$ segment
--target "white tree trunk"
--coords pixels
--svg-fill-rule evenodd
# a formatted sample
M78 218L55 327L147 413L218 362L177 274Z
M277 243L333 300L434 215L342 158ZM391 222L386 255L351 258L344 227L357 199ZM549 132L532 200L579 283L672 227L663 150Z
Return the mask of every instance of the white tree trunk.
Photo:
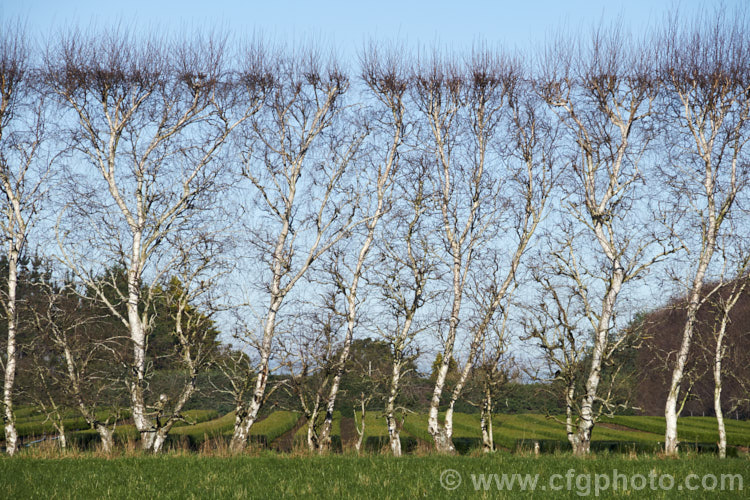
M722 390L720 369L721 371L721 361L719 360L715 368L714 373L716 383L714 393L714 404L717 422L719 438L718 445L718 453L720 458L726 458L726 448L727 444L726 439L726 433L722 409L721 406L721 394Z
M108 428L107 426L102 423L98 423L95 427L100 437L102 450L105 453L110 454L114 449L114 442L113 431Z
M571 445L574 455L579 456L583 456L589 453L590 449L590 433L591 427L586 426L582 427L581 422L576 426L574 420L575 388L575 381L570 380L566 393L566 432L568 440Z
M439 425L436 427L432 427L432 421L437 422L437 418L433 418L431 411L429 422L430 427L428 429L432 434L435 446L438 453L451 454L455 453L455 447L452 440L452 411L451 414L451 419L449 420L446 411L446 419L443 425Z
M679 385L675 383L675 377L673 373L673 384L674 389L670 389L667 397L665 409L665 425L666 423L664 452L671 455L677 454L679 442L677 438L677 400L679 392ZM680 372L679 376L680 380L682 376Z
M450 420L448 412L446 412L445 422L442 426L439 421L439 410L440 398L448 369L448 365L441 365L437 377L429 412L428 421L428 431L433 438L436 449L439 453L455 453L455 448L452 441L452 412L450 412Z
M453 280L453 300L448 335L443 351L443 358L437 374L430 406L428 421L428 431L433 438L436 449L439 453L455 453L455 448L452 441L452 405L446 413L444 424L441 425L438 418L440 401L447 376L455 342L461 305L463 286L461 278L461 261L456 256L458 251L454 247Z
M11 241L8 265L8 295L6 304L7 324L8 331L7 338L7 346L4 379L3 404L4 408L6 451L10 456L14 456L18 446L18 436L15 424L15 417L13 409L13 395L17 361L16 340L17 327L16 320L17 265L19 254Z
M251 401L246 410L242 401L238 406L230 448L234 452L238 452L244 449L247 444L250 430L257 418L264 399L268 378L273 335L274 335L276 314L281 304L281 298L277 294L267 314L261 351L260 369L257 375Z
M397 351L392 366L392 374L390 384L390 388L386 404L385 416L388 430L390 448L394 456L401 456L402 452L398 426L398 423L395 416L395 403L398 396L401 372L401 360L400 351Z
M677 455L679 442L677 438L678 401L685 368L690 350L697 313L701 303L700 294L703 285L705 274L712 257L715 247L715 240L712 236L715 230L715 221L712 216L709 228L709 237L704 242L704 246L700 256L699 265L692 286L686 314L686 319L681 342L673 372L670 386L665 406L665 419L666 423L664 452L669 455Z
M307 445L310 452L317 450L319 439L317 432L317 419L319 415L320 409L320 398L316 398L316 401L308 421L307 436Z
M726 431L721 403L722 383L722 363L726 352L726 348L724 342L727 326L730 320L729 314L741 295L744 291L747 281L744 281L739 290L735 288L727 304L724 305L724 309L718 333L716 336L716 344L714 354L714 368L713 372L715 385L714 388L714 405L717 422L719 438L718 445L718 453L720 458L726 458ZM747 266L743 266L743 274L746 267Z
M402 448L400 438L400 432L398 427L398 423L392 414L388 414L386 418L389 436L389 446L393 456L398 457L402 456Z
M677 353L677 357L665 406L665 419L666 423L665 438L665 446L664 451L669 455L677 455L679 442L677 438L678 401L680 396L681 385L687 360L691 345L695 321L698 305L697 292L695 300L691 300L688 306L687 318L683 333L680 349Z
M153 441L152 450L155 453L159 453L162 449L166 441L169 431L165 428L160 428L155 432L155 436Z
M573 452L575 456L583 456L587 455L590 451L591 431L592 426L586 430L581 428L579 424L579 428L575 435L575 438L573 444Z
M232 437L230 441L230 449L234 452L242 450L247 442L248 434L245 430L245 419L247 415L247 412L244 406L244 402L238 402L235 411L235 419Z
M492 397L488 381L485 381L484 396L482 402L480 416L480 423L482 434L483 451L486 453L495 452L494 443L492 416Z
M251 427L257 419L259 411L261 407L264 396L268 373L268 366L266 361L264 367L257 377L252 399L244 417L236 417L232 438L230 442L230 449L234 452L242 451L247 445Z
M142 221L140 216L138 221L131 221L132 244L129 267L127 274L128 299L127 304L127 319L133 352L132 371L130 386L131 408L134 425L140 434L142 450L151 450L155 436L155 429L147 414L144 391L146 384L146 363L147 333L139 312L139 307L141 300L141 288L142 254L141 250L142 240Z
M575 388L575 380L570 380L565 394L566 398L566 422L565 420L566 433L568 440L573 450L577 449L578 441L578 435L576 432L576 427L574 421Z
M149 451L153 442L154 432L154 427L147 414L144 394L145 382L146 356L146 335L137 313L137 299L135 299L135 305L128 304L129 315L131 320L131 340L133 344L134 360L133 370L134 370L133 378L130 383L131 408L134 424L140 435L142 448ZM132 309L135 313L130 313Z
M355 444L355 449L358 455L360 453L362 445L364 438L366 427L366 403L363 398L361 401L361 408L360 412L361 422L361 427L358 427L356 423L357 412L354 409L354 419L355 429L358 435L358 438Z
M64 428L59 431L58 437L58 441L60 445L60 446L63 450L67 449L67 441L65 433Z

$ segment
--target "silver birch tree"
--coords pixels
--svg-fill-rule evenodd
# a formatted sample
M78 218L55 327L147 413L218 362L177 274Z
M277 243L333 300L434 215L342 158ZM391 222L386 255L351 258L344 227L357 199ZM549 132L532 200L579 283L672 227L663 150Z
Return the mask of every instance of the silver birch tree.
M719 438L718 443L718 450L719 458L726 458L727 437L722 406L722 382L724 377L723 366L723 361L726 355L726 346L725 341L727 333L727 328L730 322L730 313L742 295L748 283L746 272L750 260L746 259L739 268L740 272L732 283L727 297L718 299L716 321L712 329L714 342L712 371L714 382L714 409L717 421L717 427ZM718 290L719 295L723 294Z
M413 95L416 107L423 117L428 143L428 154L434 157L435 167L436 204L441 215L442 239L446 255L445 262L450 270L450 311L442 352L442 361L438 369L429 411L428 429L434 440L437 451L451 453L455 451L452 441L452 424L453 408L467 381L483 337L494 318L497 309L514 281L523 254L541 218L549 186L545 179L546 165L534 156L533 148L526 150L521 162L506 161L497 151L497 142L504 139L504 124L511 123L512 142L520 138L512 130L513 118L526 112L515 107L522 71L517 61L488 50L479 50L463 65L436 57L416 70ZM465 288L468 280L486 281L486 308L477 314L478 319L468 326L469 351L458 380L451 392L444 420L439 422L439 408L458 333ZM510 258L503 266L496 267L498 273L479 279L477 275L488 271L479 256L487 253L488 240L513 233L517 239L511 243ZM509 225L504 228L500 219L508 215ZM530 146L521 139L522 148Z
M416 337L427 329L429 321L420 320L418 313L424 305L437 297L428 288L428 282L436 277L436 258L427 222L431 208L426 162L415 161L409 165L410 175L401 175L397 190L397 201L385 224L385 235L378 244L381 263L375 271L376 276L373 280L379 291L377 302L384 310L383 316L389 319L375 326L379 336L389 343L391 350L391 368L384 410L389 439L389 448L394 456L402 456L397 402L402 390L402 379L418 355Z
M121 414L116 404L112 405L122 394L120 389L123 378L120 368L121 353L125 351L127 336L117 337L106 331L108 325L102 322L102 311L97 304L82 298L80 292L73 290L70 283L59 286L49 279L37 284L35 294L38 299L32 314L37 337L43 345L46 357L53 351L62 365L60 371L52 370L48 376L50 384L54 383L79 411L91 429L95 430L100 438L101 448L104 453L114 452L114 431ZM59 406L49 393L50 406Z
M7 284L2 294L2 308L7 324L6 352L2 362L4 378L3 383L3 419L6 441L6 452L12 456L18 448L18 438L13 407L15 381L18 357L18 312L17 297L19 262L26 248L30 229L38 217L45 192L43 183L49 169L39 161L45 129L45 103L44 96L36 85L32 57L28 41L20 24L3 23L0 27L3 31L0 41L0 194L0 234L8 262Z
M321 452L329 451L334 406L350 351L358 318L359 297L358 292L359 283L365 273L369 254L378 235L378 224L393 204L393 187L399 173L399 161L405 128L405 105L404 100L407 88L407 71L403 64L393 60L389 61L378 55L375 48L361 59L363 64L362 78L370 95L375 99L374 121L382 125L381 134L370 134L370 137L383 135L383 144L375 144L367 160L374 164L366 169L376 173L369 179L364 175L365 182L357 189L373 195L365 194L359 198L360 218L364 220L362 238L354 265L346 275L341 270L350 267L345 265L332 266L336 286L345 299L345 309L346 327L344 339L334 367L329 389L325 401L325 416L319 436L319 448Z
M345 99L351 82L333 59L326 61L313 50L289 56L278 56L267 74L269 90L262 112L250 122L242 135L243 176L248 180L256 197L255 218L251 223L252 245L258 249L267 273L261 285L265 294L266 308L260 317L259 333L252 326L247 328L245 342L257 351L258 359L254 369L248 372L250 399L238 398L231 449L238 452L245 447L249 433L265 400L279 312L287 297L316 261L351 231L355 217L349 197L357 195L346 191L347 176L365 133L347 126L343 115L348 109Z
M144 449L153 450L157 435L155 421L146 400L148 339L152 320L150 302L161 279L184 255L169 246L169 236L189 231L192 217L211 206L216 190L220 189L222 166L216 159L230 131L258 110L262 85L257 66L251 57L249 66L237 70L228 66L224 40L212 39L175 43L157 39L140 40L125 31L114 30L96 35L69 33L47 49L46 82L60 103L72 155L86 164L87 170L69 169L71 201L61 213L57 234L63 261L97 296L128 332L132 349L129 388L133 419ZM122 293L114 282L108 285L118 296L108 296L103 281L96 278L106 261L124 267L128 289ZM243 95L235 101L235 92Z
M579 455L588 453L597 413L595 405L602 400L598 392L603 365L621 343L613 338L618 298L624 284L642 275L654 263L672 251L669 241L670 231L658 223L662 214L657 204L636 208L654 216L635 226L628 220L633 216L640 190L651 173L641 170L641 161L653 138L649 121L652 114L658 87L654 73L653 55L646 47L635 44L616 28L594 30L590 41L567 44L559 41L542 62L546 72L540 79L539 88L544 99L558 115L569 134L571 173L566 202L571 224L562 223L554 237L561 241L552 256L558 264L557 275L571 280L574 293L578 295L586 325L592 331L590 361L578 414L575 434L569 434L574 452ZM566 336L576 324L576 318L572 317L559 326ZM573 379L569 377L565 382L571 391ZM565 305L562 300L555 300L555 307ZM594 245L575 242L581 238ZM571 343L572 353L578 349Z
M672 362L672 374L665 406L666 429L665 434L665 453L673 455L678 453L677 421L682 384L694 334L697 312L708 296L701 293L707 278L724 223L729 217L737 199L747 184L747 153L744 149L750 136L748 129L750 114L750 65L747 58L749 29L746 15L742 11L734 12L731 17L717 11L716 15L698 18L692 25L679 25L680 19L673 19L662 34L659 74L665 88L664 122L667 126L665 139L669 145L671 171L665 171L665 178L685 212L687 233L682 234L692 257L687 286L687 305L681 342ZM697 226L700 234L693 234Z

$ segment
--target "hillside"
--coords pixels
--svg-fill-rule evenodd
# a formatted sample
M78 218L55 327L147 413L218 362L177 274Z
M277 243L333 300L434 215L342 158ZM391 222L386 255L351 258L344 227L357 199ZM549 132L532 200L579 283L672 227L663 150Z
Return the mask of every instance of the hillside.
M685 299L677 299L644 317L644 343L637 355L637 365L641 371L638 377L636 406L640 407L644 415L663 415L675 352L680 343L685 320ZM726 340L726 355L723 365L725 372L722 397L725 416L733 418L746 419L750 417L750 404L747 400L750 377L750 291L746 290L731 311ZM714 383L712 371L714 347L713 327L719 319L718 304L729 295L730 283L717 292L699 311L696 331L686 371L692 383L686 382L682 388L691 392L683 412L683 416L714 416L713 399ZM705 290L710 290L710 284Z

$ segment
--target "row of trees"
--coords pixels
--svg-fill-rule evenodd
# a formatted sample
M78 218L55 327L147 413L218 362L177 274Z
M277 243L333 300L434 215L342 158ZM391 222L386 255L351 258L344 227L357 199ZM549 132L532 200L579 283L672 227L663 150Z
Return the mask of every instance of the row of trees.
M52 266L37 257L19 261L17 298L18 314L16 342L17 358L15 393L24 403L33 405L41 411L57 430L61 443L65 446L65 420L71 417L71 411L80 414L91 428L97 431L105 450L112 450L113 432L118 422L129 415L127 399L122 392L130 378L131 348L120 321L97 299L94 288L78 289L73 280L57 281L53 276ZM149 385L156 394L177 392L183 387L195 391L197 375L219 356L217 337L219 333L211 317L184 302L185 293L178 278L170 278L150 292L143 289L143 296L152 295L139 306L148 302L154 320L150 326L147 361ZM106 269L98 281L107 297L123 313L127 310L122 297L127 289L126 274L122 268ZM155 375L176 379L166 391ZM175 402L177 417L189 398ZM7 271L7 259L1 258L2 269Z
M741 11L729 19L720 13L685 22L675 17L647 39L637 41L616 27L595 29L585 38L557 40L532 58L480 46L465 56L436 50L410 58L400 47L372 44L363 49L356 76L316 49L282 49L258 42L240 48L217 36L174 40L138 35L121 29L92 34L70 31L35 51L18 27L5 25L0 43L0 175L8 277L4 300L7 334L4 368L4 418L8 453L17 448L13 407L18 321L18 262L32 246L53 261L61 276L49 288L49 306L33 308L37 317L57 309L56 300L89 301L117 323L94 340L98 354L121 353L109 343L125 339L129 355L116 358L124 371L131 415L145 449L158 451L196 389L197 375L212 362L226 375L237 410L231 449L242 450L268 396L278 389L295 393L309 422L308 445L323 452L330 447L333 413L355 338L374 335L390 345L389 389L383 404L394 454L400 454L398 413L402 379L422 349L437 351L428 428L438 452L452 452L452 412L472 376L482 384L482 427L486 450L493 449L491 423L494 391L508 375L503 368L511 342L537 354L536 377L564 387L567 433L576 453L587 454L596 418L617 408L618 353L637 344L637 333L625 327L651 289L689 295L682 345L667 361L674 374L665 404L667 453L677 453L677 418L686 362L700 306L711 298L704 284L747 276L746 217L750 99L750 47L746 19ZM172 395L153 394L149 387L154 325L167 316L186 382ZM79 392L84 360L68 354L69 342L54 313L38 330L53 337L53 357L66 363L70 390ZM208 338L217 313L235 348L211 361ZM107 428L91 406L79 408L93 428ZM723 336L715 342L720 380ZM462 360L450 385L445 385L455 359ZM112 436L100 431L106 448Z

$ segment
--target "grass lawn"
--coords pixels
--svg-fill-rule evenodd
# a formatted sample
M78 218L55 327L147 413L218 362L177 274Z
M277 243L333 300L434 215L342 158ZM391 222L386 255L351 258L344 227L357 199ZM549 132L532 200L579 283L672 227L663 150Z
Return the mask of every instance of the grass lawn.
M113 459L87 458L38 459L20 456L12 459L0 458L0 490L5 498L334 498L450 498L577 498L587 493L594 497L596 481L604 486L603 476L625 473L628 490L603 488L598 496L638 498L685 498L687 486L698 487L691 495L725 498L746 498L750 483L750 461L744 457L720 461L713 457L692 455L678 459L661 459L646 455L634 459L602 453L596 458L576 459L567 454L542 456L538 458L500 453L490 456L408 456L397 459L380 455L357 457L346 454L320 457L265 453L259 456L244 456L227 458L189 456L126 457ZM534 492L528 482L525 491L517 482L510 492L506 484L501 492L492 480L482 483L478 475L503 474L539 475ZM453 491L441 487L441 476L447 478L446 474L460 475L462 481ZM742 492L736 475L731 492L728 479L722 492L719 478L721 474L742 474ZM704 489L700 482L707 473L717 477L716 487L709 478ZM670 485L668 474L675 483L670 489L661 489ZM685 483L691 473L699 475ZM644 488L635 491L632 485Z

